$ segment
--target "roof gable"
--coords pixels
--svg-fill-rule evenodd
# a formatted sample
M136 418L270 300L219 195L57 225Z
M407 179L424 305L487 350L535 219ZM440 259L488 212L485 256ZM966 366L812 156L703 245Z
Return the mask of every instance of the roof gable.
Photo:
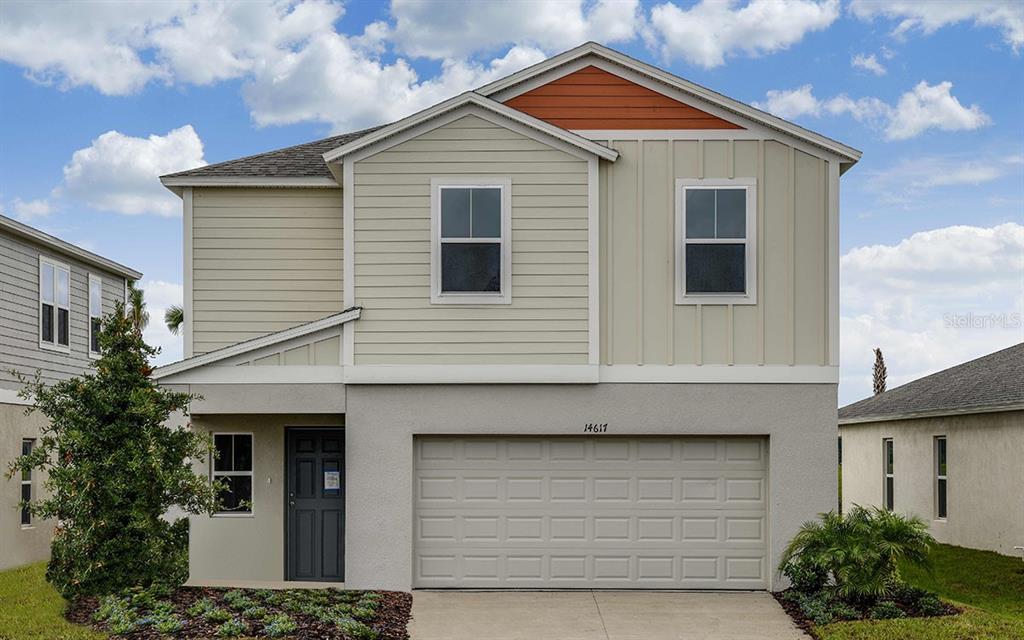
M589 65L505 100L504 104L565 129L576 130L652 129L666 130L677 129L743 129L743 127L711 114L593 65Z

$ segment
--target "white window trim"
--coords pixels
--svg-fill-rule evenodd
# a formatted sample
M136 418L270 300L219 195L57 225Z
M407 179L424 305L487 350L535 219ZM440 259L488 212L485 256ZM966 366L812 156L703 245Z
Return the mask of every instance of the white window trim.
M211 484L216 476L231 476L242 477L247 476L251 477L251 509L247 512L218 511L213 513L209 517L220 518L250 518L255 516L255 495L256 491L255 480L255 440L253 432L231 431L217 431L210 434L213 441L219 435L228 435L232 436L245 435L250 436L251 444L252 468L248 471L215 471L214 466L215 443L209 457L209 477Z
M431 178L431 304L459 304L463 305L486 304L510 304L512 300L511 268L512 264L511 229L511 178L506 176L447 176ZM501 266L501 291L497 293L471 292L443 293L441 287L441 273L440 256L441 252L440 195L441 188L461 188L479 187L501 188ZM487 239L473 240L473 242L488 241Z
M21 479L20 482L19 489L26 485L30 486L30 501L34 495L33 475L31 470L29 470L29 480ZM19 508L19 521L21 524L21 529L30 529L34 528L35 521L31 513L29 513L29 522L25 523L21 522L21 515ZM30 448L30 452L35 449L35 440L30 438L23 438L22 441L23 448L26 441L31 442ZM19 492L19 503L21 499L21 495Z
M936 521L945 522L948 518L949 497L948 468L948 459L949 453L947 436L943 435L933 437L934 479L934 515ZM946 491L946 515L939 515L939 481L945 481ZM938 454L940 441L944 442L946 446L946 460L947 470L946 474L942 474Z
M97 359L101 357L101 353L92 349L93 340L92 331L93 318L98 318L102 321L102 304L103 290L102 277L89 273L88 278L88 288L87 311L88 315L87 334L88 341L87 350L90 358ZM100 315L95 317L92 313L93 295L93 282L98 283L100 296L99 302L100 306Z
M675 207L676 211L675 274L675 304L717 304L750 305L757 303L757 183L756 178L731 178L686 179L680 178L675 181L676 198ZM734 244L741 241L745 244L746 294L709 294L705 293L689 295L686 292L685 253L684 248L687 241L685 233L685 191L690 188L714 189L719 188L743 188L746 192L746 229L745 238L715 239L693 239L693 243L710 244L721 243Z
M893 438L882 438L882 448L883 452L882 461L883 480L882 487L882 507L887 510L895 511L895 447ZM892 473L888 469L888 449L891 447L893 454L893 462ZM888 480L893 479L893 488L891 497L888 492ZM890 497L892 498L892 509L889 508Z
M71 305L72 272L69 265L40 254L39 259L37 314L38 315L37 334L40 348L63 353L71 353L71 324L72 318ZM54 312L53 325L54 339L52 343L44 341L42 337L43 273L43 265L49 265L54 268ZM57 270L64 269L68 275L68 306L61 306L57 301L56 290L58 278ZM58 343L59 327L59 309L66 309L68 313L68 345L62 345Z

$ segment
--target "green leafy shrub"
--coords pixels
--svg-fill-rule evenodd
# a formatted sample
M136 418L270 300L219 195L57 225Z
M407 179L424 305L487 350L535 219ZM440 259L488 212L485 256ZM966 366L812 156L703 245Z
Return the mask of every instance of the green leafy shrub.
M914 604L914 608L920 615L927 616L935 616L944 615L948 612L946 606L935 594L928 594L918 599Z
M214 610L217 608L213 601L208 598L203 598L190 605L186 611L189 617L193 618L202 617L209 612Z
M927 524L919 518L905 516L877 508L866 508L855 505L847 514L829 512L821 515L819 520L805 523L787 546L779 565L782 572L792 563L824 570L831 579L830 590L849 602L870 603L887 596L893 587L900 584L898 561L905 561L912 565L927 566L928 555L935 542L928 532Z
M209 449L208 439L186 428L170 428L165 425L172 412L186 413L192 396L158 387L149 377L152 370L147 360L159 351L144 343L141 332L125 314L124 306L119 302L113 313L103 319L99 340L102 356L94 362L95 372L46 386L38 375L33 382L22 378L31 408L47 418L36 448L12 462L7 477L29 470L41 470L47 478L42 496L26 505L34 516L56 521L46 579L66 598L115 593L129 587L165 583L180 584L187 576L187 520L170 523L162 517L175 505L192 514L209 512L216 504L217 487L193 471L191 460L204 457Z
M906 616L905 612L895 603L891 601L881 601L874 605L870 611L870 617L874 619L893 619L902 618Z
M238 590L230 590L224 594L223 599L233 609L240 611L255 606L256 602L242 591Z
M184 626L181 620L177 616L170 614L159 616L154 616L153 627L156 631L165 634L174 634L181 630Z
M352 611L352 617L363 621L372 620L377 612L372 608L356 606Z
M107 595L100 599L100 603L98 609L92 614L92 619L97 622L101 622L107 620L115 614L126 611L128 608L129 604L127 599L114 595Z
M347 636L355 640L376 640L377 636L377 632L362 622L348 618L342 618L337 623L338 628Z
M217 633L218 637L237 637L242 635L247 631L247 627L244 623L237 619L231 619L226 621L217 628Z
M261 620L267 616L267 608L260 606L253 606L242 611L243 617L253 620Z
M227 609L215 608L206 612L202 615L203 619L212 623L221 623L226 622L232 618L232 614Z
M829 573L827 568L815 565L811 561L798 558L794 558L782 567L782 573L790 580L792 589L800 593L811 594L819 592L827 585Z
M297 628L297 624L286 614L277 614L264 617L264 634L270 637L280 637L289 634Z

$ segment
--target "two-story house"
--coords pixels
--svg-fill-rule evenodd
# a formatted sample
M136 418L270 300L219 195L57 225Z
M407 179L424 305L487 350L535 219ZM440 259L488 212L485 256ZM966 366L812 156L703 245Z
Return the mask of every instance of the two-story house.
M26 416L27 401L18 395L22 388L18 374L33 381L38 373L43 382L50 383L80 375L92 368L92 361L99 356L98 332L103 315L113 312L115 304L126 299L128 282L141 278L141 273L0 214L0 467L5 473L11 461L36 446L46 419L37 412ZM38 498L45 479L38 472L17 475L9 481L0 480L0 570L48 558L53 522L37 520L27 509L18 508L22 501Z
M159 382L203 395L193 406L192 427L212 433L218 455L200 471L228 483L224 512L191 521L190 561L192 582L341 581L352 587L769 589L778 584L777 559L799 524L834 506L836 491L835 428L837 398L839 181L861 154L847 146L591 42L392 124L162 177L184 205L185 360L158 369Z

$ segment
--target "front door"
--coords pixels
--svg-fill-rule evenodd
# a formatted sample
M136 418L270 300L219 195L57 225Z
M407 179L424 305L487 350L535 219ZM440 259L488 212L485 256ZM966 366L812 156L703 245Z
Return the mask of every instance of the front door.
M287 502L288 514L286 543L287 547L287 578L291 580L314 581L344 581L344 432L339 429L288 429L287 434Z

